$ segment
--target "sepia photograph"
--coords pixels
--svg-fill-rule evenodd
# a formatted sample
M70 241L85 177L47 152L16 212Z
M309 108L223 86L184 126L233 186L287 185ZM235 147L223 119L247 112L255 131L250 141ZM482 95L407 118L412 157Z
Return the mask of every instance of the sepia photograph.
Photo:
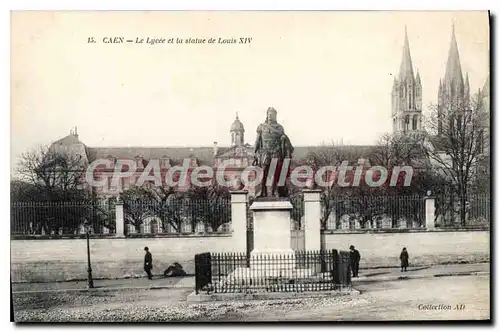
M491 183L490 52L491 16L487 11L20 11L10 11L10 261L11 305L14 323L398 322L491 321Z

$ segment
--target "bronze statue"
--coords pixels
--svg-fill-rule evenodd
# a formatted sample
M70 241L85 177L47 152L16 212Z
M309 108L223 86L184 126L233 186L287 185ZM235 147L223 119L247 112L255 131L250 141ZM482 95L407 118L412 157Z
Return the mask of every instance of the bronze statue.
M289 139L285 134L284 129L276 120L277 112L274 108L269 107L267 111L267 116L266 121L258 126L257 131L257 137L255 147L255 159L253 165L261 167L263 171L262 188L259 197L276 197L276 190L279 197L288 197L286 185L282 186L278 186L278 182L280 177L284 159L287 158L291 159L293 151L293 147ZM277 158L276 170L274 176L274 180L272 183L270 196L266 185L270 166L273 158Z

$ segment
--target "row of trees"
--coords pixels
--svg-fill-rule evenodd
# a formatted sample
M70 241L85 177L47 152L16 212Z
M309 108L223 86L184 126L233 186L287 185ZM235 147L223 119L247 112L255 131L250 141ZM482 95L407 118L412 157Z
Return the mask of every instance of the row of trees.
M215 185L208 187L194 187L187 191L181 192L172 187L165 186L159 187L147 184L141 187L134 187L124 191L120 197L124 205L124 216L126 223L135 226L136 232L140 232L141 226L147 218L151 218L160 219L163 231L169 226L173 228L175 232L181 232L181 228L184 223L189 222L193 231L200 223L214 231L218 231L222 225L230 221L230 197L228 189Z

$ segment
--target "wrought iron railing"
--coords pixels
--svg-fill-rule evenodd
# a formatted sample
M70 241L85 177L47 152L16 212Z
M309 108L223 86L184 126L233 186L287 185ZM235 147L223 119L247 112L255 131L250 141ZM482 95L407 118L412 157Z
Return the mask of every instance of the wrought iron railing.
M115 200L107 200L105 201L88 201L66 202L12 202L11 207L11 235L35 236L40 235L62 235L60 236L85 234L88 229L91 234L111 234L115 233Z
M177 198L164 201L149 201L145 200L129 201L124 202L124 215L127 234L159 234L182 233L230 233L231 211L231 205L230 200L225 198L209 199L195 199Z
M386 196L336 197L328 201L328 204L322 203L322 228L325 230L345 230L368 229L386 229L409 228L419 228L425 226L425 207L424 196L420 195L394 196L385 195Z
M217 293L248 293L275 292L307 292L340 290L351 286L351 275L349 261L349 253L335 250L324 250L320 251L298 251L293 254L266 254L248 255L244 253L204 253L195 257L196 271L196 292Z
M436 226L444 228L474 228L478 227L483 228L489 228L491 220L491 198L489 194L475 194L467 195L465 201L465 205L458 195L451 193L441 193L436 196L435 206ZM462 206L465 207L462 212Z

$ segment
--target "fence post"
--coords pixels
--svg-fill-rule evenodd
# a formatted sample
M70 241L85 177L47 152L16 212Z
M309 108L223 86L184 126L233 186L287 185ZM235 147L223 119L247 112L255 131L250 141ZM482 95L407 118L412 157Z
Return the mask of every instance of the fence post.
M115 237L125 237L124 230L125 223L124 220L123 202L120 201L115 204L115 214L116 228Z
M431 196L431 192L429 191L424 199L425 205L425 218L426 228L429 229L434 229L435 227L435 197Z
M320 198L321 190L303 190L304 202L304 224L305 250L321 250L321 209Z
M247 190L240 190L238 191L231 191L231 223L233 243L233 251L238 252L246 252L247 238L246 240L247 232Z

